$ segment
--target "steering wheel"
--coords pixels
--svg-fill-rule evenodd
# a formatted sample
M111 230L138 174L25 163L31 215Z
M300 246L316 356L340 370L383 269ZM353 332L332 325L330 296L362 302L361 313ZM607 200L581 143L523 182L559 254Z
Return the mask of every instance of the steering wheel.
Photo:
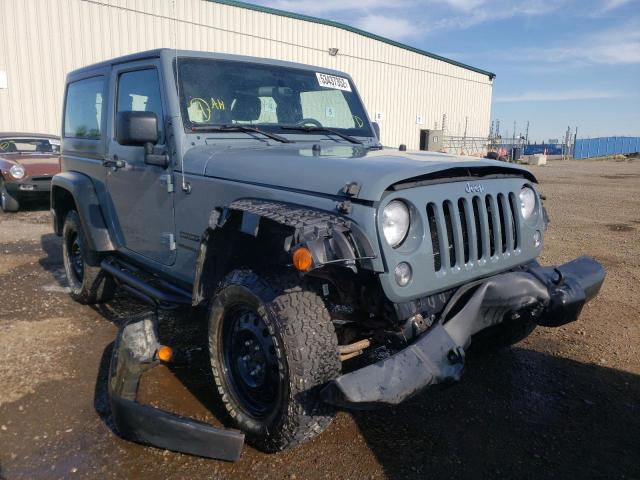
M323 128L323 125L317 120L313 118L304 118L294 125L299 126L304 126L308 124L311 124L319 128Z

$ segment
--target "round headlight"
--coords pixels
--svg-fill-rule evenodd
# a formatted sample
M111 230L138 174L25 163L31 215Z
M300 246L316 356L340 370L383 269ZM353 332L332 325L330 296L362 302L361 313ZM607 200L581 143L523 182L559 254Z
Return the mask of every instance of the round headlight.
M405 239L409 229L410 223L410 216L408 207L404 202L397 200L393 200L383 210L382 226L384 236L388 244L394 248L400 245Z
M534 190L528 186L524 186L521 190L519 195L521 210L522 215L525 220L531 216L534 211L536 203L536 196Z
M23 166L18 164L16 164L11 167L9 171L12 176L16 179L22 179L25 175L25 171Z

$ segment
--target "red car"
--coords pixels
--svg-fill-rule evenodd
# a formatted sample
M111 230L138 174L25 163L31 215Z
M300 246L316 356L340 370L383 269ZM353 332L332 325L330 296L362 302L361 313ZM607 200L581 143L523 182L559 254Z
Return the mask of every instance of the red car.
M60 171L59 153L60 149L60 138L55 136L42 134L12 133L0 133L0 206L4 212L14 212L19 210L21 200L28 198L48 198L51 187L51 178Z

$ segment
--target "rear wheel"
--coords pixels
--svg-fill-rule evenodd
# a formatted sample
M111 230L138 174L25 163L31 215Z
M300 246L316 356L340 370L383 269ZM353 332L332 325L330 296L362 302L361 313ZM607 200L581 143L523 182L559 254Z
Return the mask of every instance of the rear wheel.
M87 304L94 304L107 302L114 296L116 286L114 279L99 267L100 258L88 248L77 212L72 210L67 214L64 225L62 238L63 242L63 261L71 297L80 303Z
M319 391L322 386L340 374L341 364L339 359L337 338L330 317L322 299L313 291L302 286L297 275L284 274L266 277L261 277L249 270L235 270L225 279L213 300L209 318L209 344L212 369L217 389L228 412L238 427L247 433L248 440L258 448L271 452L295 446L316 436L328 426L334 415L334 409L320 401Z
M7 191L6 186L4 180L0 177L0 207L3 212L17 212L19 209L19 204L18 200Z

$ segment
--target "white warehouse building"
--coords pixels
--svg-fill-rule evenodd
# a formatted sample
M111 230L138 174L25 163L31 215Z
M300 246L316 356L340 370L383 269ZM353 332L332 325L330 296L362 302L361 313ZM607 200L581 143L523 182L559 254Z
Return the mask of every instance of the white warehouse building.
M59 134L65 73L80 67L125 54L162 47L230 53L278 59L314 65L345 71L353 77L371 118L380 124L382 141L387 146L406 144L409 149L419 149L421 129L442 129L445 118L445 133L454 136L485 137L489 134L490 111L494 74L339 23L230 0L0 0L0 131L20 131Z

